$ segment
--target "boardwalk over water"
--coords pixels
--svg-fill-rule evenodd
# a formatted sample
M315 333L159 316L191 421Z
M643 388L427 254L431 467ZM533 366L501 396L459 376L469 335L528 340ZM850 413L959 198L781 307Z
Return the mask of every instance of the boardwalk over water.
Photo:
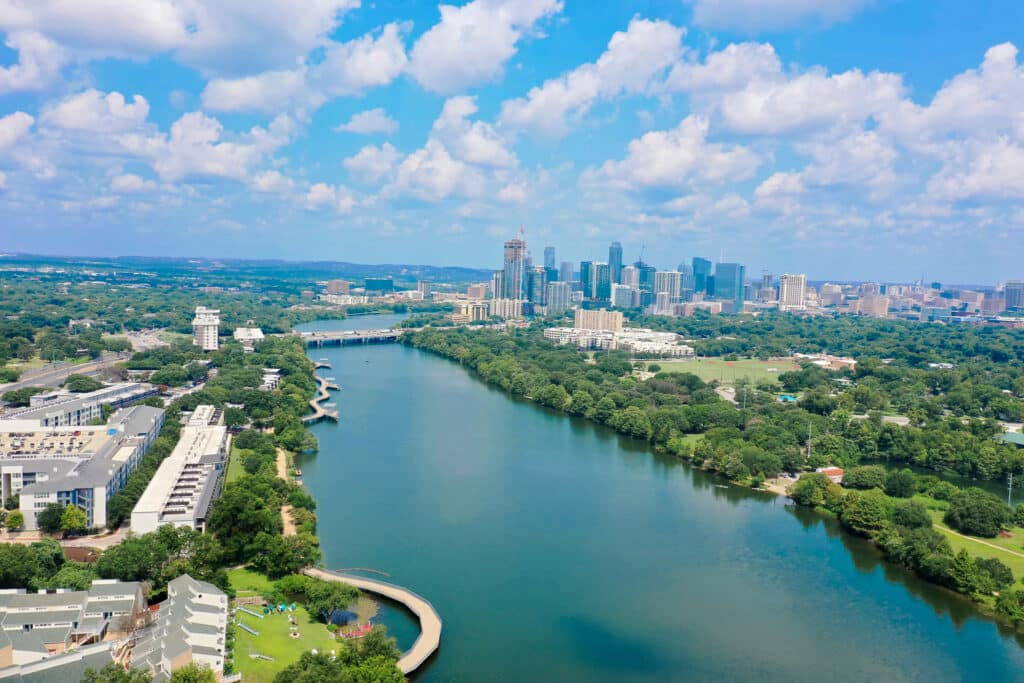
M403 605L416 616L420 624L420 634L410 649L403 653L396 665L405 674L409 674L421 666L439 647L442 628L442 621L435 609L427 600L403 587L373 579L316 568L306 568L302 572L309 576L328 581L342 581L362 590L380 595Z
M328 419L335 421L339 421L339 414L337 410L332 410L324 407L324 402L330 399L329 389L337 390L340 388L335 384L331 383L325 378L318 375L313 375L318 385L317 393L315 397L309 401L309 406L313 410L313 414L302 418L304 424L313 424ZM317 369L324 367L330 368L329 364L318 362L315 365Z

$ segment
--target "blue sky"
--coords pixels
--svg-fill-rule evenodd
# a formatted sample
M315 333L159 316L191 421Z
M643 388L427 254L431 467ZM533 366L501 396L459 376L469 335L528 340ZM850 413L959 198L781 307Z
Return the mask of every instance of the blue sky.
M593 3L574 0L481 0L444 6L412 1L307 0L299 13L291 0L134 0L131 4L94 0L0 0L0 235L0 250L47 253L261 257L491 266L500 262L501 241L523 226L535 257L554 244L560 261L604 257L609 241L620 240L630 261L644 245L647 260L666 268L697 255L742 261L750 272L806 272L811 278L909 280L987 283L1024 276L1024 68L1017 46L1024 45L1024 3L998 0L978 4L951 0L681 0Z

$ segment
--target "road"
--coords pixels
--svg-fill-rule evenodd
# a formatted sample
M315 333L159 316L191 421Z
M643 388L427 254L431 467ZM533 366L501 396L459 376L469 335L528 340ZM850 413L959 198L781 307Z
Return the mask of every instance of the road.
M59 386L69 376L73 374L81 374L90 375L99 373L128 358L127 354L105 353L101 359L81 364L61 363L48 365L38 369L29 370L16 382L0 385L0 393L35 386Z

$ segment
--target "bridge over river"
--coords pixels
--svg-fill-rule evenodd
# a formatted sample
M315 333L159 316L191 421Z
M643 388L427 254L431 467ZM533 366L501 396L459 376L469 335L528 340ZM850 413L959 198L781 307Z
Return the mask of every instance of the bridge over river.
M377 594L403 605L416 616L420 624L420 634L410 649L404 652L397 663L397 667L406 675L420 667L439 647L442 628L442 621L434 607L424 598L403 587L373 579L328 570L308 567L302 571L306 575L323 580L345 582L361 590Z
M339 346L350 344L361 344L397 342L403 333L411 330L381 329L379 330L355 330L333 331L302 332L296 333L305 343L307 347Z

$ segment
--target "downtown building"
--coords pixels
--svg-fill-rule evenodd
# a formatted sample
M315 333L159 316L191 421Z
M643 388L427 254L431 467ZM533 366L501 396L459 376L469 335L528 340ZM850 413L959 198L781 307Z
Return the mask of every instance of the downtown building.
M575 309L574 325L574 329L603 330L616 332L622 330L624 317L621 311Z
M553 315L562 313L570 308L572 304L572 291L570 282L559 281L547 283L546 290L546 310L549 315Z
M216 309L211 309L201 306L197 306L192 324L193 330L193 345L200 347L204 351L217 351L219 347L219 339L220 311Z
M780 311L802 311L806 309L806 275L802 274L782 274L780 278L778 301Z

